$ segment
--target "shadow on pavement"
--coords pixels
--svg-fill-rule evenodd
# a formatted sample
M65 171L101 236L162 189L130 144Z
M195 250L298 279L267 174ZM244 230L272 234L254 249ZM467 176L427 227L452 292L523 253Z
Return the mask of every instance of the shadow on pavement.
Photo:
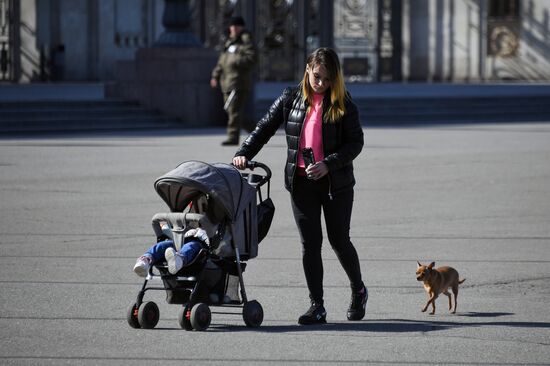
M396 333L419 332L427 332L447 329L454 326L448 323L430 322L415 322L407 321L392 320L388 321L368 321L349 323L329 323L322 325L311 325L307 326L293 325L264 325L254 330L266 333L280 333L303 332L311 331L336 332L385 332ZM250 331L251 328L235 326L212 325L208 330L223 331Z
M458 316L473 317L496 317L514 315L513 313L501 312L466 312L468 313L457 314Z
M253 330L266 333L283 333L313 331L328 331L343 332L347 331L356 332L375 332L398 333L425 332L438 331L457 328L482 327L487 326L491 327L496 326L519 328L535 328L550 329L550 323L544 322L525 322L503 321L473 322L445 321L432 321L428 320L424 321L401 319L386 319L384 320L368 320L359 322L341 323L329 323L322 325L301 326L297 325L265 325ZM250 331L251 328L240 326L229 326L212 324L209 331ZM469 317L495 317L513 315L512 313L468 313L463 315Z

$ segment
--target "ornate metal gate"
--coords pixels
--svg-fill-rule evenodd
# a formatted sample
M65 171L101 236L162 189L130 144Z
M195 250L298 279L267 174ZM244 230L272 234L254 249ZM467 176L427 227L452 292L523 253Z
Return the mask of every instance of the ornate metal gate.
M202 27L199 31L201 38L206 46L219 50L228 35L223 31L230 17L237 14L245 17L248 29L253 32L254 39L258 47L258 79L275 81L288 80L293 80L298 76L297 71L301 69L304 62L306 31L308 24L303 22L304 16L307 12L306 7L314 8L318 1L271 0L267 1L241 0L206 0L200 9Z
M339 54L341 59L345 77L349 81L372 81L376 80L378 64L377 59L377 17L378 13L377 0L336 0L334 3L334 46Z
M378 0L337 0L333 1L319 0L272 0L268 2L259 2L255 9L256 29L255 33L260 51L259 80L300 80L303 74L306 56L318 47L327 46L335 48L341 59L345 76L348 81L369 81L377 79L377 4Z
M257 26L255 34L258 42L259 58L259 80L294 80L297 65L297 57L303 57L303 43L300 39L301 32L298 28L300 23L297 18L296 9L296 4L292 1L270 1L260 3L256 10L256 14Z
M223 26L232 15L237 14L243 15L247 21L247 26L254 34L254 38L258 46L259 56L258 79L264 81L292 81L302 79L306 56L317 47L324 46L334 47L341 59L347 81L369 81L377 79L377 47L378 39L377 18L378 0L274 0L264 1L242 0L206 0L200 11L200 15L202 27L199 31L201 38L207 47L214 47L223 32Z
M13 23L14 15L13 1L9 0L0 0L0 81L13 81L15 77L14 72L14 65L13 63L14 57L13 53L14 49L14 37L15 35Z

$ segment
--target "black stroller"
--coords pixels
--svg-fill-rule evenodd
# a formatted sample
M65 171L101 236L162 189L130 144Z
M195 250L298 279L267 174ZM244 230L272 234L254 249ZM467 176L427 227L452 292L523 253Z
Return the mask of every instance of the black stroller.
M157 237L162 235L161 222L168 223L177 251L181 248L185 233L192 228L200 227L206 231L210 241L209 247L201 250L193 260L174 275L169 273L166 262L152 265L135 302L128 307L127 320L132 328L155 328L160 318L159 307L152 301L143 301L145 293L150 290L161 290L166 292L166 301L170 304L182 304L178 317L179 325L185 330L205 330L210 326L212 312L209 307L226 307L242 309L242 316L245 324L250 327L259 327L263 320L263 309L257 300L248 300L243 279L246 261L257 256L259 242L267 234L274 211L274 207L269 196L270 169L262 163L249 162L249 172L241 173L231 165L220 163L210 164L198 161L189 161L181 164L173 170L157 179L154 185L156 191L169 206L171 213L157 213L152 219L153 229ZM268 182L266 199L262 199L261 187ZM150 286L149 281L161 280L163 286ZM256 174L252 172L255 167L262 169L264 174Z

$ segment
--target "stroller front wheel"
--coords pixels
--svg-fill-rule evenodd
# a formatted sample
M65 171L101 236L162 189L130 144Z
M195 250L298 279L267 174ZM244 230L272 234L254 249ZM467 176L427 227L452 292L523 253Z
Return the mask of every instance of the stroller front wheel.
M193 327L190 320L191 312L191 310L188 304L184 305L186 306L181 307L181 308L178 315L178 321L182 329L189 331L193 330Z
M159 320L160 315L158 306L154 302L150 301L151 302L146 302L141 304L138 311L138 321L142 328L146 329L150 329L154 328L157 324Z
M136 303L134 302L128 307L127 312L127 320L129 325L133 328L137 329L141 328L141 326L138 320L138 308Z
M193 328L198 331L202 331L206 330L209 326L211 321L211 313L210 309L207 304L203 303L198 303L192 307L190 317L190 322Z
M259 327L263 321L263 309L260 303L255 300L244 303L243 312L243 319L245 323L248 327Z

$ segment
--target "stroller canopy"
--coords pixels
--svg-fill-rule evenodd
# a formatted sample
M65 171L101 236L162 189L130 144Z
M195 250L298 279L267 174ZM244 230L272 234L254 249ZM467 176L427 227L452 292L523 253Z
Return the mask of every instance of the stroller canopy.
M182 212L199 193L208 194L223 211L231 221L235 221L250 202L255 200L256 189L246 182L237 169L231 165L223 163L216 163L210 164L198 161L188 161L182 163L171 171L157 179L154 184L155 189L159 195L166 203L172 212Z

